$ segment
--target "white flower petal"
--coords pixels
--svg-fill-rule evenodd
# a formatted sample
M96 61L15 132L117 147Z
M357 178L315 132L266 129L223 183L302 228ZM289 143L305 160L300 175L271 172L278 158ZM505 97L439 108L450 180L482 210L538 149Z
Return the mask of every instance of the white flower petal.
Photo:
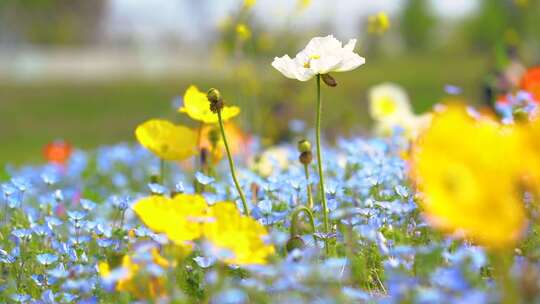
M296 63L287 55L286 55L282 57L277 57L273 59L272 65L274 68L281 72L284 76L288 78L295 79L296 77Z
M355 53L351 53L350 55L342 60L339 66L336 67L334 71L337 72L344 72L353 70L362 65L365 64L365 58L362 57Z

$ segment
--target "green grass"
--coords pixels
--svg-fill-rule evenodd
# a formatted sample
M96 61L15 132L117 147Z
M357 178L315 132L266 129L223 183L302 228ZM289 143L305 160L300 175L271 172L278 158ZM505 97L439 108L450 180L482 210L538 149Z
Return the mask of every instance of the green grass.
M219 88L229 102L240 105L243 111L239 120L243 128L272 139L286 139L286 121L292 118L305 119L309 124L314 120L315 81L303 83L282 77L265 62L258 65L258 69L251 78L259 83L261 91L255 95L244 93L239 89L246 86L245 80L229 77L211 77L207 75L185 76L180 78L155 80L127 79L119 81L78 83L74 82L52 82L25 84L7 82L0 85L0 166L7 163L20 164L27 162L36 162L42 160L42 147L51 140L62 138L81 148L92 148L100 145L134 140L133 131L137 124L149 118L158 117L187 121L174 112L171 106L171 99L176 95L182 94L186 87L193 83L205 90L211 86ZM481 88L480 84L485 72L483 59L476 56L469 57L431 54L369 60L366 65L353 72L334 75L339 83L337 88L323 87L323 125L329 138L334 138L338 134L364 132L368 124L366 91L372 85L386 81L396 82L408 89L415 111L424 111L444 97L443 86L448 83L462 86L469 101L477 100Z

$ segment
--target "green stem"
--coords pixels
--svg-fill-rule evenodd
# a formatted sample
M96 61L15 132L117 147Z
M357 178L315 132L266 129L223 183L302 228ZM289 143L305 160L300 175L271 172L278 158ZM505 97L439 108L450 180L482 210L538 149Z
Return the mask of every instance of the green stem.
M162 159L160 159L160 181L163 186L165 183L165 161Z
M323 166L322 161L323 163L321 152L321 141L320 137L321 129L321 122L322 106L320 89L321 85L320 84L321 76L319 73L316 78L317 82L317 106L316 129L316 141L317 159L319 178L319 182L320 192L323 210L324 231L325 235L324 239L325 243L325 250L327 255L329 254L328 237L329 231L328 212L325 192L324 183Z
M302 212L306 213L308 216L312 230L312 234L314 242L314 246L315 245L317 244L317 240L315 234L316 230L314 220L313 214L311 210L305 206L298 206L291 214L291 236L296 236L297 234L296 230L298 225L297 223L298 219L298 215Z
M237 178L236 175L235 168L231 153L229 147L224 128L221 114L221 110L218 110L217 112L220 129L222 138L225 146L231 173L235 186L242 201L243 207L244 209L244 213L249 216L250 215L249 210L245 196L241 188Z
M501 292L501 303L507 304L514 303L521 303L521 296L516 283L513 279L511 275L511 269L513 261L513 256L511 251L505 250L497 251L491 252L491 258L493 265L494 269L494 273L495 279L498 285L498 288Z
M308 200L308 206L311 210L313 207L313 200L311 186L309 174L309 168L307 164L304 164L304 169L306 181L306 188Z

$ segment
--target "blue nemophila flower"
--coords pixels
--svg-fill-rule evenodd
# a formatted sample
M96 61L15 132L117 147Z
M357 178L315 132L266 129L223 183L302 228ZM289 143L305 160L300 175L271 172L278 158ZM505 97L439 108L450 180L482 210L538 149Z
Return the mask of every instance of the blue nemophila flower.
M199 256L192 259L202 268L207 268L212 266L216 261L215 257L207 257Z
M80 211L67 211L67 216L68 214L69 219L75 222L78 222L82 220L86 217L87 213L88 212Z
M59 178L56 172L43 172L40 176L42 180L46 185L51 186L55 184L59 181Z
M69 274L69 272L65 269L64 265L60 263L55 268L47 270L47 274L52 277L57 279L61 279L66 278Z
M148 186L152 194L159 195L164 195L168 193L168 189L162 185L161 185L157 183L149 183Z
M87 211L91 211L95 208L97 204L94 202L90 200L86 199L82 199L81 198L80 203L83 209Z
M44 304L55 304L57 303L55 297L55 295L53 291L49 289L43 291L41 297L41 302L42 300Z
M47 266L51 265L57 261L58 260L58 256L51 254L46 253L44 254L40 254L36 256L37 259L40 264Z
M10 299L12 300L16 303L26 303L30 301L31 297L32 296L25 294L21 294L18 293L10 295Z
M230 288L220 293L214 297L211 301L211 303L218 304L239 304L246 303L248 300L247 294L243 291L240 289L234 288Z
M29 229L15 229L10 233L19 239L22 240L27 240L31 239L32 235L32 231Z
M205 185L211 184L215 179L212 177L210 177L199 171L195 173L195 177L200 184Z

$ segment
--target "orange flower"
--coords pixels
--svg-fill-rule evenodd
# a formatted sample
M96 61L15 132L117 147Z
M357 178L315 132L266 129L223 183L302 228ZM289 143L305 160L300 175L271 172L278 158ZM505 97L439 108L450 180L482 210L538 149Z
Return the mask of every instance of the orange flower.
M523 77L521 81L521 88L529 92L533 95L534 100L539 103L540 103L540 67L535 67L528 70Z
M43 151L45 159L49 162L55 164L62 165L66 163L69 158L71 154L73 149L71 145L67 142L62 140L57 140L50 143L45 146Z
M212 162L217 163L225 154L225 149L224 144L219 133L219 128L213 125L205 124L202 128L200 134L200 143L199 148L204 148L211 152L211 158ZM247 147L249 143L249 136L243 132L237 125L232 122L226 122L224 125L225 130L232 154L240 154L245 155L247 151ZM218 149L212 149L211 136L217 136L219 138L217 143Z

